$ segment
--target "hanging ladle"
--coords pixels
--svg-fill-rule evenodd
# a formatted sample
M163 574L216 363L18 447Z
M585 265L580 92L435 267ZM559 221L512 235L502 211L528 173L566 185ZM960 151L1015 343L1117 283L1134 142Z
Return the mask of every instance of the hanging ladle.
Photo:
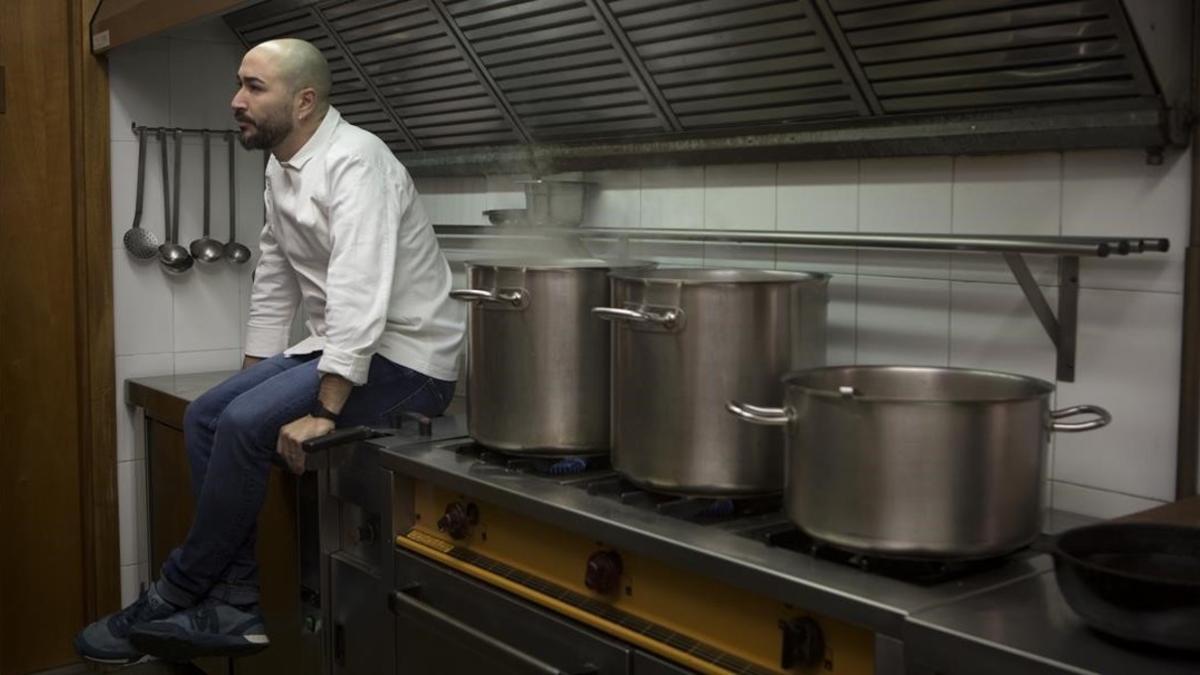
M175 156L174 161L174 203L171 203L167 167L167 154L165 133L161 136L162 144L161 148L162 156L164 199L164 206L171 225L168 240L159 249L160 263L165 271L171 274L180 274L190 269L193 264L193 259L187 249L177 243L178 237L182 142L182 130L174 129Z
M224 247L222 243L210 237L210 143L209 132L205 129L202 133L203 145L203 226L201 238L192 241L189 248L192 256L197 260L204 263L213 263L222 257Z
M233 263L240 264L246 263L251 258L251 252L246 246L236 241L236 231L235 227L236 209L235 151L234 132L229 132L226 136L228 147L229 210L229 238L224 247L224 256Z
M131 228L124 235L123 240L124 246L129 254L136 258L143 259L151 259L157 257L159 245L157 237L152 233L140 227L143 199L146 150L145 128L135 128L135 132L138 138L138 156L135 211Z

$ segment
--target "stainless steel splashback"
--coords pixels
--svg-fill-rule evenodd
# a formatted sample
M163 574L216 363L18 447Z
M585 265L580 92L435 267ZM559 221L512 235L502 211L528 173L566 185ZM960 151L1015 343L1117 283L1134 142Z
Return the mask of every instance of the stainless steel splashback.
M937 152L937 128L967 125L943 152L1111 146L1160 146L1172 143L1170 105L1185 97L1163 88L1187 85L1189 7L1186 0L1129 2L1130 19L1121 0L271 0L224 17L247 45L280 36L304 37L321 47L334 69L334 103L349 120L378 134L419 174L499 168L545 170L620 163L621 157L666 162L761 158L772 152L803 156L867 156ZM1166 76L1157 81L1144 54L1157 57Z

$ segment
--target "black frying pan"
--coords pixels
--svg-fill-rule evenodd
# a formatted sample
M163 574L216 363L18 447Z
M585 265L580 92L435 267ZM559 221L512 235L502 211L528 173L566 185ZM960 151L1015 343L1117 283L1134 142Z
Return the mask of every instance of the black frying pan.
M1143 523L1106 523L1069 530L1050 540L1046 547L1054 558L1056 579L1067 603L1090 627L1122 639L1177 649L1200 650L1200 528L1174 525Z

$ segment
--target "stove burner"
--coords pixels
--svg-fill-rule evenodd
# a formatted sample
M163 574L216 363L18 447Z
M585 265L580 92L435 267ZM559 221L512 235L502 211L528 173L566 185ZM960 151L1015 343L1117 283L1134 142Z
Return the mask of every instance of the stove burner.
M683 496L652 492L638 486L619 475L613 475L587 482L585 487L590 494L613 498L621 503L654 510L664 515L699 523L714 523L742 517L777 511L781 504L781 497L777 495L744 498Z
M527 455L512 454L494 450L473 442L469 442L453 447L455 453L472 456L482 463L487 465L501 467L508 470L524 472L542 476L572 480L582 476L593 477L612 473L607 455Z
M547 462L546 472L552 475L561 476L582 473L588 469L588 462L586 458L580 457L566 457L558 460L542 460Z
M856 567L864 571L923 585L934 585L998 567L1006 558L1002 556L983 559L927 559L862 553L842 548L813 538L789 522L776 524L743 532L743 536L760 540L771 546L795 551L818 558Z

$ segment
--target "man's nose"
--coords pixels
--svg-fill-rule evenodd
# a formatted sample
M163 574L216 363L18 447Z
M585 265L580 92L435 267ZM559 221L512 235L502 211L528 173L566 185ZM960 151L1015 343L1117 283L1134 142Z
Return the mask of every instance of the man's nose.
M232 98L230 103L231 109L235 112L243 111L247 108L242 96L242 90L239 89Z

